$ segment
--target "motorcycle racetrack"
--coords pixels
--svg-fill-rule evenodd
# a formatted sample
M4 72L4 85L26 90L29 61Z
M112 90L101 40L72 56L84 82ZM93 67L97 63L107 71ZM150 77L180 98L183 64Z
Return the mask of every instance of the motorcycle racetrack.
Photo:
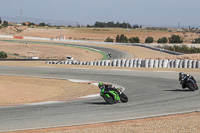
M126 88L125 93L129 99L129 103L120 103L112 105L108 105L101 97L97 97L57 103L41 104L4 107L0 107L0 132L9 131L33 129L55 127L76 125L116 121L150 117L189 112L199 111L199 91L182 90L177 80L178 76L178 72L154 72L140 71L118 70L105 70L83 69L54 68L42 67L27 67L5 66L0 66L0 70L2 75L24 76L33 77L64 79L73 79L88 80L108 82L122 86ZM199 81L198 73L193 75Z
M191 112L200 111L199 91L191 91L187 89L182 89L178 81L178 72L168 71L145 71L123 70L118 69L106 70L74 68L64 68L42 67L4 66L0 66L0 75L20 76L29 77L49 78L58 79L70 79L87 80L97 82L106 82L118 85L124 87L125 89L124 93L128 96L129 100L128 103L119 103L112 105L106 104L103 98L99 96L91 97L69 101L55 102L50 102L39 104L34 104L14 106L0 107L0 132L11 131L45 128L68 126L87 124L128 120L142 118L147 118L157 116L163 116L167 115ZM127 56L130 57L130 55L126 53L121 53L119 57L116 50L112 50L113 54L112 58ZM194 76L198 83L200 80L199 74L191 74ZM105 48L100 50L105 51Z

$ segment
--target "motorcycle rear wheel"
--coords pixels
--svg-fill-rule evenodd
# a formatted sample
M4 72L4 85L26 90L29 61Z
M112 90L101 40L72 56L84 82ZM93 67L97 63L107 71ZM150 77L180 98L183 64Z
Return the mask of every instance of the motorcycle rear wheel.
M103 97L106 102L110 104L114 104L115 102L114 98L110 95L109 94L105 94ZM108 97L108 95L109 95L109 96Z
M196 84L196 90L198 90L198 86Z
M190 81L187 85L190 90L195 91L196 90L194 85L193 85Z

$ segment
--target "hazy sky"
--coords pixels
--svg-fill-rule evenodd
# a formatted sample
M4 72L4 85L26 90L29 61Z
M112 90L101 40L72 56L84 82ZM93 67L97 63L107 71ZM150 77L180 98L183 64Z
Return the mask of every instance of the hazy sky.
M133 24L140 24L147 25L145 24L156 25L172 25L176 26L180 21L181 26L188 25L195 25L200 26L200 16L199 18L200 10L200 0L0 0L0 17L3 16L13 17L20 16L20 10L23 9L23 16L29 17L49 19L65 20L77 22L87 24L93 24L97 21L106 22L111 21L118 22L116 21L122 22L124 21Z

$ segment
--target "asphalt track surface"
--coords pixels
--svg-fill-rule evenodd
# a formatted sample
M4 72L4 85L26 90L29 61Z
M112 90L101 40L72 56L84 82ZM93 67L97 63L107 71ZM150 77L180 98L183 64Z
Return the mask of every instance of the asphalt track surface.
M127 89L125 91L129 99L129 103L119 103L112 105L108 105L100 96L92 98L75 100L76 101L69 101L54 103L28 105L24 105L5 107L0 107L0 132L7 131L44 128L51 127L67 126L83 124L88 124L102 122L108 122L112 121L125 120L149 117L172 114L197 111L200 111L200 91L194 91L182 90L178 80L178 72L159 72L141 71L117 70L105 70L83 69L56 68L44 67L27 67L5 66L0 66L0 75L9 75L47 78L62 79L76 79L98 81L108 82L122 86ZM199 83L200 79L199 74L193 74Z

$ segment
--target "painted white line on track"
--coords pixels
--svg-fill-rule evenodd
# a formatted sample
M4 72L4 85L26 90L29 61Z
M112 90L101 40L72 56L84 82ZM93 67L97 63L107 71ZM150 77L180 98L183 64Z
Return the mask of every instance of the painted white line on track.
M49 101L45 102L33 103L23 104L26 105L42 105L51 104L64 102L66 101Z
M99 94L93 94L95 95L91 95L80 97L81 98L88 98L99 97L101 95Z
M169 72L173 73L177 71L152 71L155 72L161 72L165 73L163 72L169 73Z

